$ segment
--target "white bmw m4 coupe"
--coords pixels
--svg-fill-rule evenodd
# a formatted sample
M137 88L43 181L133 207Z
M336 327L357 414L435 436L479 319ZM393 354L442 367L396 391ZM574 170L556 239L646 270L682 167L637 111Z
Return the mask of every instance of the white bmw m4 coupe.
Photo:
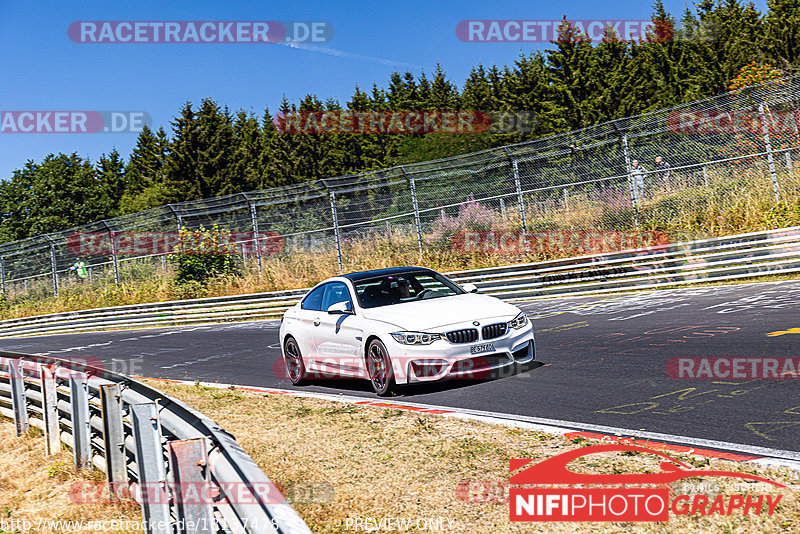
M281 322L280 336L287 373L293 384L299 385L310 379L325 378L361 378L369 380L378 395L390 395L399 385L455 378L484 378L493 370L530 362L535 358L535 345L532 325L525 314L517 307L490 296L477 294L477 288L471 284L460 286L433 270L419 267L403 267L353 273L328 279L314 287L301 301L286 312Z

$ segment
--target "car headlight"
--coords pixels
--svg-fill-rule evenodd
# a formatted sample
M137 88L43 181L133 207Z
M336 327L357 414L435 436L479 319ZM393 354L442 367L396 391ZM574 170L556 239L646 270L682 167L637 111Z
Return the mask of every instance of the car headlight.
M441 338L441 334L417 332L397 332L390 335L399 343L407 345L428 345Z
M522 328L528 324L528 319L525 313L523 311L512 320L507 323L509 329L518 329Z

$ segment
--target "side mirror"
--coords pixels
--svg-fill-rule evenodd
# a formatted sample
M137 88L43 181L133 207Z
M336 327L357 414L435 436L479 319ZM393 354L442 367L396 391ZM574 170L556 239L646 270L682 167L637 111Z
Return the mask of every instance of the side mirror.
M354 312L349 309L347 300L342 302L336 303L330 306L327 310L328 314L336 315L353 314Z
M474 284L471 283L461 284L462 289L469 293L478 293L478 287Z

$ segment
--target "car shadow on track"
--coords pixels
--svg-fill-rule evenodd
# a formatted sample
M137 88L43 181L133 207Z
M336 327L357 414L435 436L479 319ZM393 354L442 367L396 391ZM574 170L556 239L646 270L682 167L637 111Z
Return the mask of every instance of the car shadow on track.
M475 372L480 377L472 378L452 378L440 381L424 383L417 383L404 386L400 388L399 392L400 396L409 397L434 393L462 388L500 380L511 379L519 379L524 375L531 379L533 375L526 375L527 372L533 371L545 365L545 363L540 361L533 361L525 364L518 364L508 368L503 368L495 369L483 372Z
M533 361L525 364L518 364L508 368L502 368L474 373L480 377L474 378L453 378L431 382L406 385L400 387L394 397L411 397L463 388L504 379L520 379L527 373L547 365L540 361ZM322 389L326 393L340 393L345 390L355 393L373 393L373 389L367 380L349 379L338 379L334 382L330 380L310 380L308 386ZM532 374L526 376L532 379ZM382 397L386 399L393 397Z

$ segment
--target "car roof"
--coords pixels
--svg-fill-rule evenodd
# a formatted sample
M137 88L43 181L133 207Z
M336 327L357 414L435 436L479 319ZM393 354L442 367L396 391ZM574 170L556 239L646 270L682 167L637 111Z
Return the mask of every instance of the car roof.
M349 279L353 282L388 275L397 275L407 273L418 272L422 271L427 272L436 272L428 268L408 266L409 267L398 267L364 271L357 272L341 275L341 277Z

